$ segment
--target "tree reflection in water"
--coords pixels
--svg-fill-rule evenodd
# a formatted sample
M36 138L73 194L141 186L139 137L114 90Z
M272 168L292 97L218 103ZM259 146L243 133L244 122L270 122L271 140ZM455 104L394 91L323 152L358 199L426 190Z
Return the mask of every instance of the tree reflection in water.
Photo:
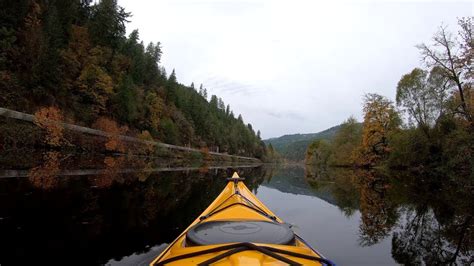
M29 170L28 175L29 180L33 186L39 188L43 189L48 190L52 189L58 186L59 182L58 175L60 171L60 161L62 156L59 152L55 151L51 151L43 154L42 162L37 166Z
M465 220L460 222L459 224L455 222L443 225L439 223L433 211L430 209L423 211L412 210L405 211L403 219L405 222L393 233L392 244L392 256L400 263L408 265L445 265L459 263L466 265L473 262L472 243L469 249L469 242L473 240L468 239L467 231L469 226L472 226L472 216L465 217Z
M103 265L112 258L118 259L133 254L147 253L155 247L173 240L217 196L225 185L226 179L235 169L216 170L205 166L201 170L163 171L159 169L170 169L169 164L158 165L134 159L113 156L98 158L87 158L79 160L56 153L47 153L42 156L43 160L36 166L27 171L16 170L15 177L0 178L0 234L3 238L0 242L0 264L11 265L43 264L50 265L61 264L74 258L72 264L91 265ZM239 173L247 178L246 182L252 190L262 182L265 175L262 168L240 168Z
M399 263L409 265L468 265L474 263L474 211L472 207L474 200L471 181L466 177L454 177L439 173L427 173L423 175L416 175L404 172L384 172L373 170L359 170L339 168L315 169L307 166L305 170L306 179L311 186L317 190L325 189L330 191L339 209L347 216L351 216L358 208L361 216L359 227L360 246L370 246L376 244L390 236L392 240L392 256Z
M94 265L135 253L146 253L153 247L173 240L218 194L225 185L225 178L232 174L233 169L219 170L206 166L174 172L156 170L170 167L168 163L157 166L156 162L120 157L85 158L84 162L55 152L42 154L40 163L26 171L20 170L17 177L0 179L0 234L2 238L0 264L59 263L74 257L77 264ZM358 223L359 245L370 246L391 238L391 255L398 263L420 265L473 264L474 243L472 179L438 173L429 173L417 175L401 172L382 172L337 168L319 169L291 167L285 170L273 168L239 169L239 173L247 178L246 183L253 192L262 182L282 192L315 196L337 206L347 218L360 214L360 220L354 219Z
M360 204L360 192L356 180L357 176L354 170L346 168L327 168L321 170L306 166L305 169L305 177L308 183L315 189L320 189L327 186L334 198L335 198L336 204L346 217L352 216L357 209L358 211Z
M398 213L394 202L387 198L391 187L388 178L382 175L377 175L376 171L358 171L358 176L357 181L360 192L360 209L361 213L360 236L360 244L363 246L369 246L377 243L381 240L388 236L398 219Z
M105 166L101 174L90 177L91 183L95 186L99 188L106 188L112 185L114 181L118 181L119 174L118 171L122 168L125 161L125 157L121 156L117 157L106 156L103 161Z
M416 178L401 175L397 176L397 186L404 209L403 222L392 235L392 255L399 263L412 264L441 265L468 265L474 263L474 225L473 221L474 211L472 207L474 200L472 189L465 187L466 177L454 177L444 173L432 173Z

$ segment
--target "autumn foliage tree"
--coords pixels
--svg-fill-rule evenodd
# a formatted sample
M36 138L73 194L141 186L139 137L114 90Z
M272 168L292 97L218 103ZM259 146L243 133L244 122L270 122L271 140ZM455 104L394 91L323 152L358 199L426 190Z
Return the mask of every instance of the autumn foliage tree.
M145 99L146 107L145 111L148 118L147 123L147 127L153 130L155 134L155 135L159 135L158 130L160 126L160 117L162 117L165 109L165 103L164 103L162 98L158 97L156 93L151 91L146 94Z
M34 123L39 127L46 131L45 139L45 143L52 146L60 146L63 142L64 127L62 126L63 116L61 112L57 107L52 106L50 107L44 107L35 112L34 117Z
M66 49L61 51L61 58L63 65L62 71L64 78L64 87L68 92L85 101L91 103L87 112L89 116L95 117L105 110L108 100L114 91L114 83L112 78L106 70L105 65L108 62L111 55L111 51L102 47L95 46L91 43L88 28L79 26L71 26L71 38Z
M121 135L125 134L128 130L128 128L124 126L120 126L114 121L108 118L104 117L100 117L94 124L94 128L104 131L107 135L107 141L105 145L106 150L113 151L124 152L126 147L125 148L125 143L121 139Z
M473 18L462 18L458 20L459 30L457 35L451 34L443 24L434 35L432 45L423 44L419 46L425 68L419 67L402 76L396 87L396 103L404 115L404 125L391 101L378 94L365 94L363 106L364 118L361 138L355 121L346 121L330 141L329 158L323 165L347 165L366 167L381 166L392 168L422 171L429 169L449 169L460 176L471 175L474 162L474 126L472 118L474 114L474 91L473 87L474 75L473 61L474 57L474 27ZM308 148L307 153L311 162L322 149L316 143Z
M153 138L171 144L198 147L206 146L212 150L262 158L265 150L254 130L243 123L243 119L236 119L229 107L224 109L224 101L215 95L212 105L208 101L207 89L202 88L200 94L194 89L179 83L174 70L170 76L160 63L162 52L160 42L145 44L139 38L138 29L126 36L126 25L131 15L114 0L91 1L87 0L44 1L36 0L20 1L0 1L0 106L22 112L32 113L44 105L54 105L61 109L65 116L72 119L81 126L93 127L100 117L106 117L122 125L126 125L136 132L148 131ZM117 141L110 141L109 149L121 149ZM99 124L115 130L113 124L102 120Z
M137 135L137 138L141 140L147 142L143 144L143 149L144 153L148 154L152 154L155 150L155 145L150 142L154 141L153 138L150 133L146 130Z
M401 121L398 114L395 109L392 102L383 96L376 94L366 94L364 98L364 105L363 109L364 113L364 119L362 133L362 142L358 152L357 163L364 166L373 166L382 160L386 158L390 151L389 139L391 134L395 132L399 128Z

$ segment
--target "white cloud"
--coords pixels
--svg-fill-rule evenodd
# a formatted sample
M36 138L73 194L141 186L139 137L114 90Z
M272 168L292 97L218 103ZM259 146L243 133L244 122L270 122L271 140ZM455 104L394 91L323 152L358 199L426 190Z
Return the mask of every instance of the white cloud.
M120 0L119 4L134 14L128 27L129 31L137 27L144 42L161 41L164 51L162 62L168 70L176 68L178 80L184 84L203 83L212 94L216 94L230 104L236 114L241 113L246 121L262 131L262 137L272 137L292 133L315 132L338 124L351 115L361 118L361 96L367 92L377 92L393 99L396 84L401 76L419 64L420 57L414 45L428 41L442 22L451 25L454 32L457 17L474 15L472 2L388 1L280 1L266 0L244 1L192 1Z

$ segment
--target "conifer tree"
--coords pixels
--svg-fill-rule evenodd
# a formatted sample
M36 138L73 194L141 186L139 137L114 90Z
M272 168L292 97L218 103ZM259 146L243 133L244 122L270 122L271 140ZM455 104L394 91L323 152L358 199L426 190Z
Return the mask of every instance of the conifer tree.
M204 98L204 94L203 85L201 84L199 88L199 95L203 96Z
M113 49L117 49L120 45L121 40L123 40L126 30L125 24L130 16L130 13L125 12L125 10L117 4L117 0L101 0L99 3L93 6L89 29L92 37L95 42L101 45L110 47Z

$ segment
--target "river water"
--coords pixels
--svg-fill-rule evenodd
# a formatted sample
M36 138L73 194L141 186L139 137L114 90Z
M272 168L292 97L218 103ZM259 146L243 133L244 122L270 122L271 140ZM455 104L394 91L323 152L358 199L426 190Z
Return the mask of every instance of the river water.
M395 174L345 169L331 169L319 170L301 166L212 166L171 164L138 158L133 159L120 157L79 158L51 152L40 155L34 163L21 158L0 166L0 265L54 265L58 264L87 265L145 265L192 222L213 200L225 186L225 179L235 171L246 178L245 183L273 212L285 221L294 225L295 231L315 248L338 265L392 265L403 264L424 265L469 264L474 262L473 231L472 189L445 176L423 177L400 173Z

